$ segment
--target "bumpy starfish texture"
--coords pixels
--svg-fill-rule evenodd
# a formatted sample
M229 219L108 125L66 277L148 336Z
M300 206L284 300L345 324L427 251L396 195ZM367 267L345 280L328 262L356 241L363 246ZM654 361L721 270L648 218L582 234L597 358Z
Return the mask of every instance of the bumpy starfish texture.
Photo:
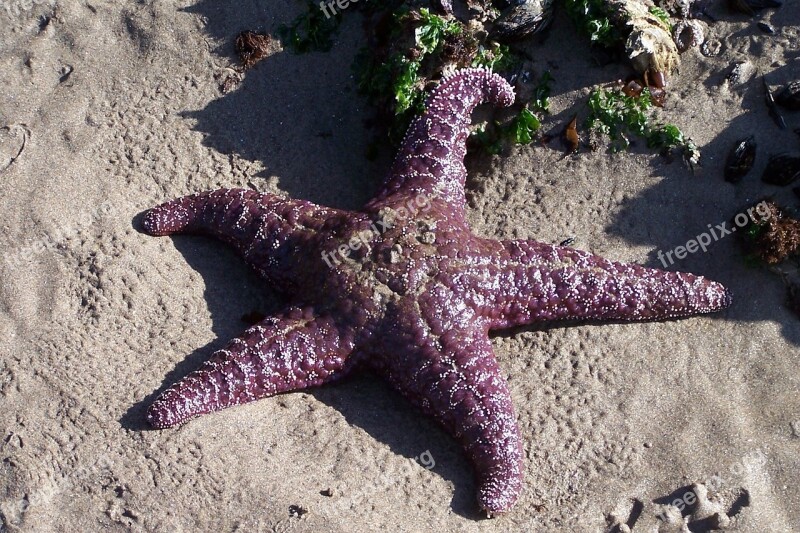
M158 429L178 425L195 416L281 393L333 382L357 368L367 368L383 378L460 441L477 476L479 505L490 515L509 511L522 491L524 455L509 390L495 360L488 334L490 330L554 320L654 320L712 312L730 305L730 295L722 285L691 274L669 272L613 262L582 251L530 241L495 241L473 236L465 220L464 160L472 110L483 101L505 106L514 102L513 90L503 78L484 69L466 69L445 78L427 99L425 112L413 121L382 191L359 212L349 212L248 190L226 189L179 198L148 211L143 226L150 235L202 232L232 244L267 281L287 295L293 306L253 327L212 355L209 361L161 394L146 413L149 423Z

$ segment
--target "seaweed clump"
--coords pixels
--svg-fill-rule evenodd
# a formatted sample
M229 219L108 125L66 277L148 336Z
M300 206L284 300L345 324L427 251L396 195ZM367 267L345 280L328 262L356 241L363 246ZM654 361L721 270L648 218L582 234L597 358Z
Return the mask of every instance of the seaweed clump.
M306 0L306 10L289 23L281 25L278 29L278 33L283 45L298 54L313 52L327 52L333 47L333 37L337 34L341 21L341 13L337 12L331 17L321 9L318 3L313 0Z
M375 124L386 129L390 140L395 144L399 143L413 117L424 110L424 96L430 84L449 72L466 67L484 67L513 77L520 69L523 60L507 45L492 39L478 21L461 22L450 14L439 15L426 8L412 8L400 2L387 2L387 6L368 12L368 44L357 56L354 68L359 91L378 109ZM495 121L478 126L470 140L470 146L491 153L498 153L506 142L528 144L536 138L541 125L540 113L547 113L551 78L547 72L534 90L529 102L518 102L512 112L515 116L501 122Z
M595 89L590 95L588 103L589 111L587 126L597 133L608 136L611 141L610 150L614 152L627 149L631 144L631 137L638 137L646 140L648 147L661 150L665 155L675 149L681 152L691 167L699 162L700 154L696 145L674 124L654 124L652 118L653 107L658 104L653 95L652 88L646 87L636 93L617 88L605 89Z
M268 35L249 31L244 31L237 36L235 43L235 47L243 67L246 70L252 67L261 60L269 56L271 51L272 38Z
M368 44L357 55L354 66L358 89L378 110L378 123L389 124L389 137L398 143L412 117L422 111L425 87L430 80L441 74L441 64L447 62L462 66L463 59L477 52L477 45L465 31L464 25L455 20L434 14L427 9L413 10L396 1L397 7L370 13L372 19L364 26L372 29L368 31Z
M748 209L748 222L740 234L748 262L752 264L762 264L779 274L787 287L787 307L800 317L800 273L798 269L798 259L800 259L800 220L789 215L787 211L772 201L763 201L754 209ZM780 268L789 261L794 261L794 267Z
M754 210L749 210L748 223L744 227L742 233L746 254L751 258L769 265L775 265L800 254L800 220L790 216L779 205L772 201L764 201L763 204L767 209Z

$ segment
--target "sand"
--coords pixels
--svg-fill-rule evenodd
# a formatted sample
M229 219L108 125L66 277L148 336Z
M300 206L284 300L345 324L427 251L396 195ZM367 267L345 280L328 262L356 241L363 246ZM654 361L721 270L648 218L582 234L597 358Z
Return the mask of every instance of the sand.
M684 510L695 531L705 531L726 512L740 532L779 532L800 530L800 350L800 320L782 305L786 291L778 275L746 266L732 235L668 267L709 276L728 285L736 295L731 309L714 315L659 323L529 328L493 336L493 346L511 389L526 449L526 490L511 514L488 521L477 514L473 476L456 442L368 374L314 391L284 395L196 419L178 429L149 431L143 412L153 397L246 327L242 315L279 310L282 301L223 244L199 237L151 238L137 231L138 216L144 209L183 194L226 186L246 186L348 209L357 208L375 192L391 160L388 148L373 162L364 157L373 132L364 125L371 111L356 91L349 64L362 43L361 14L345 10L341 32L330 52L295 55L280 50L247 73L238 88L224 95L219 88L234 66L233 39L242 29L271 30L303 9L299 2L154 1L3 0L0 11L0 372L0 531L626 531L679 531L684 518L662 504L711 490L697 511ZM621 155L584 151L574 157L536 144L469 159L469 220L477 233L491 238L532 238L555 243L574 236L574 246L616 259L660 267L656 254L682 244L768 193L787 205L796 201L790 190L764 186L758 178L769 153L798 148L799 114L785 114L791 129L781 132L768 117L757 76L735 86L724 80L734 61L748 61L777 85L800 77L800 0L786 0L784 8L762 14L779 32L766 36L744 17L725 14L708 32L723 48L715 58L687 51L662 117L680 125L703 150L702 166L692 173L679 160L671 163L639 146ZM559 128L582 107L590 87L627 75L624 64L599 67L564 15L557 16L548 34L525 45L535 72L551 69L556 80L547 128ZM760 148L755 170L736 186L723 182L720 169L734 140L754 133Z

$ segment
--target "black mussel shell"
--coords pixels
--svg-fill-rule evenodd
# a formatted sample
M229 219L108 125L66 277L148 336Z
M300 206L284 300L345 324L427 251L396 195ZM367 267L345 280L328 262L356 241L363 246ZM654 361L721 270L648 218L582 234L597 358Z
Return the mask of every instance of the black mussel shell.
M775 28L771 25L765 22L758 22L757 25L760 30L765 33L771 35L776 33L776 32Z
M800 178L800 152L793 152L779 154L771 157L765 170L762 176L762 181L774 185L784 186L789 184Z
M800 81L795 81L790 83L777 94L775 96L775 102L787 109L795 111L800 110Z
M506 9L494 22L494 27L491 32L491 37L497 40L506 42L521 39L544 29L552 19L552 0L529 0L517 5L513 5Z
M755 161L757 145L753 136L737 141L727 158L724 172L725 180L731 183L738 183L752 168Z

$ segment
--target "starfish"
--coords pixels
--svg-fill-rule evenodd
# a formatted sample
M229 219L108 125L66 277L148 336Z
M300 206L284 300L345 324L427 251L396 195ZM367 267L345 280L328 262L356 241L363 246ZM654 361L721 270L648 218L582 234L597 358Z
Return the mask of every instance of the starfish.
M495 359L488 334L492 330L559 320L602 320L633 321L665 319L721 310L732 302L726 287L702 277L618 263L575 249L526 240L496 241L475 236L468 227L465 210L465 152L473 108L485 101L506 107L514 101L514 91L503 78L486 69L464 69L444 78L427 99L424 112L413 120L392 169L378 194L356 213L243 189L224 189L185 196L147 211L142 225L154 237L184 232L212 235L234 246L266 280L287 295L290 304L280 315L268 317L216 352L201 367L164 391L147 410L147 420L155 429L176 426L196 416L278 394L333 382L358 369L367 369L381 377L462 443L477 478L478 505L491 516L510 510L522 491L524 454L509 389Z

